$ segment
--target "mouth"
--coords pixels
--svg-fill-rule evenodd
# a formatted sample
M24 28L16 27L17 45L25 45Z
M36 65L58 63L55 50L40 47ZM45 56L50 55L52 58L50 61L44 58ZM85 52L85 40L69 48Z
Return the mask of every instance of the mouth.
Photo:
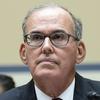
M41 59L37 61L37 64L43 63L50 64L57 64L59 63L55 60L50 58L43 58L45 59Z

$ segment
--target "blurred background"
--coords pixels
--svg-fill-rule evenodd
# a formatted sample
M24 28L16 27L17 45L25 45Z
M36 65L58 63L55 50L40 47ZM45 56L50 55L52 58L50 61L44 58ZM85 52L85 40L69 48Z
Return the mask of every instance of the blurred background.
M19 47L21 42L23 42L22 31L21 26L24 18L28 10L34 7L34 6L51 3L51 4L54 3L62 5L67 8L77 17L82 21L83 25L83 41L85 42L87 54L85 59L83 63L79 66L77 67L77 71L83 76L91 79L100 80L100 0L9 0L0 0L0 74L4 74L9 75L13 77L16 83L16 86L19 86L28 82L31 78L31 76L28 69L21 61L19 55Z

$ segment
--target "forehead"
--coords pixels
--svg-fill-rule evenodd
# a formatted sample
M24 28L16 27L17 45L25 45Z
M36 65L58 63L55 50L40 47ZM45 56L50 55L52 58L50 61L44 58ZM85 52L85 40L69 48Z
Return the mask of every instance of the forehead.
M73 26L74 28L74 23L71 16L68 12L63 9L58 7L54 7L54 8L49 7L47 8L43 8L32 12L30 16L28 18L26 24L27 30L29 30L33 28L33 29L37 27L50 26L50 25L54 28L58 26L56 25L60 26L59 25L63 28L70 28L70 30L74 29Z

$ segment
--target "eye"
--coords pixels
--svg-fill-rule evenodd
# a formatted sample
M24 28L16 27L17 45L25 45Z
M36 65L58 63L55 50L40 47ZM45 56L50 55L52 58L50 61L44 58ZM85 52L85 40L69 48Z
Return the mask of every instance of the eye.
M61 41L66 40L66 35L62 32L55 32L52 36L52 40L57 41Z
M38 34L34 33L36 34L31 34L30 36L30 40L33 41L39 41L43 40L43 36L42 35L37 33Z

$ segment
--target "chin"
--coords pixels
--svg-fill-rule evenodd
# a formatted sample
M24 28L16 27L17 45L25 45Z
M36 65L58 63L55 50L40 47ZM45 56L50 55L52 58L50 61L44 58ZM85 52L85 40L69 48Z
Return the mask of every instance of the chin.
M35 77L40 78L48 78L53 77L57 75L56 73L58 72L54 69L50 70L52 69L42 69L40 70L35 72L34 75Z

